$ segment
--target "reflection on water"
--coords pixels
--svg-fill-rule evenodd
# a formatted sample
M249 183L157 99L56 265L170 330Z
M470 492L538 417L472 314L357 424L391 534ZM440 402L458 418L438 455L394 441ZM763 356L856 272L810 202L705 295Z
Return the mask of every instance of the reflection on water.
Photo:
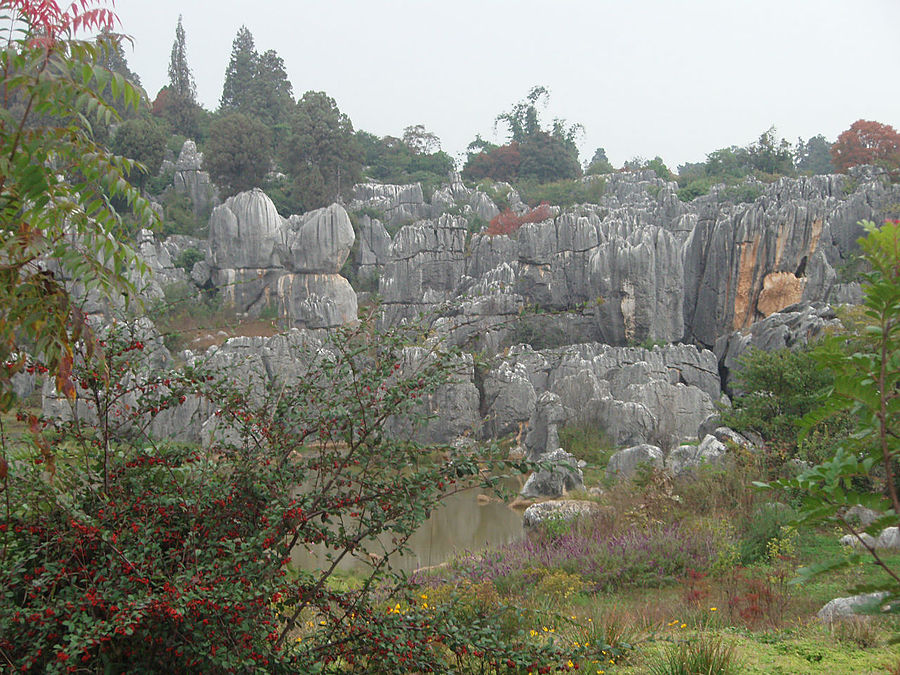
M391 566L395 569L408 571L439 564L453 557L456 552L468 550L472 551L516 541L524 536L521 512L517 512L481 489L472 489L447 497L441 504L412 536L409 541L410 554L393 557ZM321 546L310 547L297 546L292 553L292 562L300 568L313 569L326 567L329 563ZM339 570L365 572L370 568L362 561L347 557L338 566ZM517 482L511 482L505 486L517 492ZM377 546L368 550L377 554L383 553ZM390 537L385 537L385 541L389 543Z

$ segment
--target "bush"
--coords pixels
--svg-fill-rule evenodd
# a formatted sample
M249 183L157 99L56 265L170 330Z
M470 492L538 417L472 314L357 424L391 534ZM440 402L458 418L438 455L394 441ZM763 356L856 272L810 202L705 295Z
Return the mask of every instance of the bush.
M164 212L159 233L160 236L165 237L175 234L180 234L190 236L198 236L202 235L206 225L198 219L193 210L192 201L189 195L170 189L163 194L162 201Z
M189 247L180 252L173 262L175 267L184 269L186 272L190 273L196 263L205 260L205 254L197 248Z
M381 333L365 323L337 331L323 343L298 347L291 360L293 374L283 373L271 392L249 373L239 382L233 367L221 372L205 364L167 370L159 367L158 339L146 337L146 327L125 325L91 344L104 357L99 364L76 368L80 415L70 421L24 418L31 430L28 441L3 450L11 460L2 482L9 498L0 525L4 542L0 557L0 649L11 666L24 672L64 672L72 666L94 672L142 671L297 672L321 667L336 672L446 672L449 664L477 651L521 669L561 664L559 648L531 647L496 637L486 618L459 624L450 611L433 611L417 601L405 578L393 575L387 563L440 499L480 471L474 458L446 449L447 455L425 454L414 444L389 438L382 430L387 418L416 419L419 402L454 373L454 354L434 351L412 364L407 347L422 330ZM156 440L157 424L165 428L192 410L215 411L215 428L203 448ZM323 546L329 563L323 569L290 571L288 564L294 546ZM369 570L360 586L330 583L340 560L355 557ZM372 546L387 556L369 557Z
M605 193L606 184L604 178L594 177L596 178L563 180L540 184L534 183L523 183L519 185L524 201L530 205L535 206L545 202L552 205L557 205L564 208L578 204L599 204Z
M778 503L764 503L758 505L739 525L740 547L740 558L742 563L748 564L764 560L768 557L770 543L782 537L784 528L790 524L795 518L795 513L789 506Z
M831 372L821 366L811 351L783 349L769 352L752 348L739 358L740 368L736 373L731 386L735 392L732 407L722 410L722 423L742 432L750 431L761 435L769 447L770 457L773 466L797 455L800 439L799 420L818 406L822 393L832 385L834 378ZM828 432L832 445L847 433L850 422L846 415L839 415L823 422L819 429ZM819 438L820 443L827 439Z

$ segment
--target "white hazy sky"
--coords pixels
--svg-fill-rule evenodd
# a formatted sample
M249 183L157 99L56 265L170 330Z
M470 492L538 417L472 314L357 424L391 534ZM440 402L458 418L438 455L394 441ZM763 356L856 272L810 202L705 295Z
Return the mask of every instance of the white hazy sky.
M751 142L772 125L791 142L821 133L831 140L861 117L900 127L900 87L896 86L900 63L900 0L311 0L117 0L116 11L135 45L125 50L131 68L138 73L151 98L167 82L167 68L178 15L182 13L189 60L204 107L217 108L233 38L242 23L252 31L259 52L274 48L284 60L296 97L308 90L322 90L331 95L357 128L380 135L401 135L404 126L421 123L441 138L446 151L459 156L478 132L486 139L504 142L503 129L494 132L493 119L540 83L552 92L544 121L559 117L585 126L580 146L583 161L602 145L615 166L635 156L661 156L670 167L701 160L714 149Z

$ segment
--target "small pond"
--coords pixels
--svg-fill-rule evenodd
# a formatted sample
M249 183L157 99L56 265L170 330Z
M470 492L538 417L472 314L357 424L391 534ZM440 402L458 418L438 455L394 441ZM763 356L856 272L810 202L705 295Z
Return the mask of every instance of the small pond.
M498 546L524 538L522 513L511 508L493 494L476 487L447 497L420 528L409 539L410 554L392 557L392 568L411 572L416 569L436 565L451 559L458 552L479 550L489 546ZM319 546L309 547L297 546L292 553L292 561L296 566L306 569L322 568L329 564L323 548ZM338 569L347 572L366 572L369 568L364 562L348 557L341 561ZM521 482L510 479L505 485L506 489L514 494L521 486ZM382 552L370 547L370 552L377 554Z

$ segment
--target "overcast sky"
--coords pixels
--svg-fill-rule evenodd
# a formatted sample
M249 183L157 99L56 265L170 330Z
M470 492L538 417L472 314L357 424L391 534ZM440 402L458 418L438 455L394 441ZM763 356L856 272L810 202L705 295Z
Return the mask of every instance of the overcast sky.
M240 25L249 27L259 52L274 48L284 60L296 97L308 90L325 90L358 128L377 134L400 136L405 125L422 124L441 138L446 151L459 156L478 132L486 139L504 142L503 130L494 131L494 119L540 83L552 92L544 120L560 117L585 126L579 145L583 161L602 145L615 166L635 156L661 156L670 167L701 160L714 149L751 142L772 125L791 142L821 133L831 140L861 117L900 127L900 88L896 87L900 63L900 0L329 0L118 0L116 7L124 31L135 39L125 56L152 98L167 81L167 68L178 15L182 13L189 60L204 107L217 108L233 39Z

